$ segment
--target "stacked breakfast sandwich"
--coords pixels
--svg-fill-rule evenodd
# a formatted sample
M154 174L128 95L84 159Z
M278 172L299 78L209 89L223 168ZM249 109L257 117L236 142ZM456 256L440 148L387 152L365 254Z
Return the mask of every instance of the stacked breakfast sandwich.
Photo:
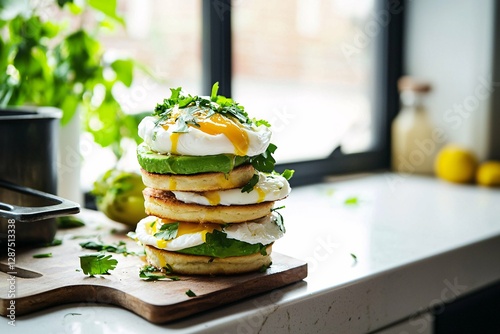
M139 126L139 135L145 141L138 146L137 154L145 187L144 194L146 212L149 216L139 222L136 228L137 239L145 246L146 257L149 264L172 273L189 274L234 274L267 269L271 264L271 250L273 242L283 236L285 232L282 216L274 206L275 201L288 197L290 190L288 180L294 172L287 170L281 174L274 171L275 160L271 157L277 146L272 144L270 126L266 121L250 119L244 108L230 99L216 94L219 86L215 83L210 97L184 95L180 88L171 89L171 96L156 107L152 116L144 117Z

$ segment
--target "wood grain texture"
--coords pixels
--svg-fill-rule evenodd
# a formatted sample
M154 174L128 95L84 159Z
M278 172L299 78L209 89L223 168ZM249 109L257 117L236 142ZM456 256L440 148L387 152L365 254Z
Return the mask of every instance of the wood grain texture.
M126 236L122 225L110 221L99 214L85 211L79 216L85 220L87 225L83 227L59 232L58 237L63 239L63 245L16 251L15 303L17 316L54 306L69 303L104 303L120 306L133 312L154 323L163 323L179 319L206 310L254 295L272 290L301 280L307 276L307 267L306 263L278 253L272 252L273 264L266 272L229 276L180 276L180 281L144 281L139 278L139 270L145 264L140 256L110 253L118 262L118 266L107 275L92 277L84 275L80 268L79 255L95 252L79 247L80 242L99 239L108 244L126 241L128 251L140 252L142 248ZM7 315L11 299L8 294L8 272L7 259L3 258L0 262L0 314ZM33 254L52 253L51 258L33 258ZM185 292L189 290L193 291L197 297L188 297Z

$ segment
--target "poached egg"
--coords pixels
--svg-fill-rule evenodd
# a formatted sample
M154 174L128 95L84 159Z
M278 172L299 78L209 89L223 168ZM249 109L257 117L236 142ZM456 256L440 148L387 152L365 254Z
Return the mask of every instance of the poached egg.
M288 196L291 190L289 183L282 175L276 174L267 174L259 172L259 179L257 183L250 192L242 192L241 188L237 188L225 190L201 192L173 191L176 199L185 203L191 203L214 206L215 205L241 205L254 204L263 202L280 200Z
M266 151L271 139L271 130L265 125L257 125L241 124L238 120L226 117L218 113L211 113L207 110L200 108L193 113L193 109L185 108L174 108L171 117L162 121L159 116L148 116L141 121L138 128L139 135L152 150L161 154L168 154L200 156L223 154L232 154L240 156L256 156ZM188 123L186 132L178 132L175 122L180 117L184 117L188 114L196 116L196 124Z
M136 231L136 237L138 241L144 245L149 245L159 249L170 251L176 251L200 245L205 242L206 234L212 232L216 229L226 233L227 238L242 241L251 244L260 244L267 245L282 237L284 233L280 228L276 222L277 218L275 214L271 214L258 220L258 221L233 224L224 227L218 224L204 224L184 222L179 223L176 235L172 240L165 240L154 235L159 232L164 224L176 223L173 221L159 218L154 216L149 216L143 219L137 224Z

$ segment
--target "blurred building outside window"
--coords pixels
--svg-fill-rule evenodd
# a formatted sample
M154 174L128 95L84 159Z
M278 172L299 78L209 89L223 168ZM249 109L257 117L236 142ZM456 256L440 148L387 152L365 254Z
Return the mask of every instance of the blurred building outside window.
M232 17L233 68L232 97L244 107L251 116L269 120L273 126L273 141L278 147L276 155L278 163L326 158L340 144L344 153L362 152L376 145L373 104L375 87L375 38L368 38L363 32L368 22L373 21L374 0L296 0L252 1L234 0L231 5ZM102 41L110 58L116 55L126 55L147 66L159 82L142 73L137 73L132 88L117 89L116 95L125 111L132 113L152 110L156 104L171 94L169 88L182 86L185 91L194 94L200 94L202 79L201 39L202 33L201 0L119 0L119 9L127 23L126 28L119 27L105 36ZM97 148L89 148L91 139L83 138L82 154L85 160L82 170L84 192L102 172L113 165L112 155ZM130 150L123 163L125 168L132 169L137 167L134 150ZM360 48L359 37L365 38Z

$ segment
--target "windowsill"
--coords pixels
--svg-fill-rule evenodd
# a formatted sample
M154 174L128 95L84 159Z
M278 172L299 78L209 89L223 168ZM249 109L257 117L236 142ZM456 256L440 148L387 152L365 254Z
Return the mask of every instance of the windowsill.
M162 326L168 332L184 333L207 332L236 332L249 325L253 332L265 333L282 331L288 328L296 332L317 332L328 329L351 333L372 331L402 320L433 306L441 306L446 302L500 280L499 258L490 254L500 254L500 226L498 216L499 190L473 186L448 184L429 177L410 176L402 178L394 174L383 173L295 188L285 202L286 208L282 210L287 230L286 236L275 243L273 250L309 262L309 275L304 281L284 288L280 300L273 300L268 293ZM120 332L157 331L158 327L127 311L111 306L83 306L72 304L17 318L22 327L45 328L49 331L61 330L62 319L70 312L82 314L100 314L99 318L82 316L81 328L109 330ZM356 198L359 204L345 205L347 198ZM0 323L0 328L7 326L5 321Z

